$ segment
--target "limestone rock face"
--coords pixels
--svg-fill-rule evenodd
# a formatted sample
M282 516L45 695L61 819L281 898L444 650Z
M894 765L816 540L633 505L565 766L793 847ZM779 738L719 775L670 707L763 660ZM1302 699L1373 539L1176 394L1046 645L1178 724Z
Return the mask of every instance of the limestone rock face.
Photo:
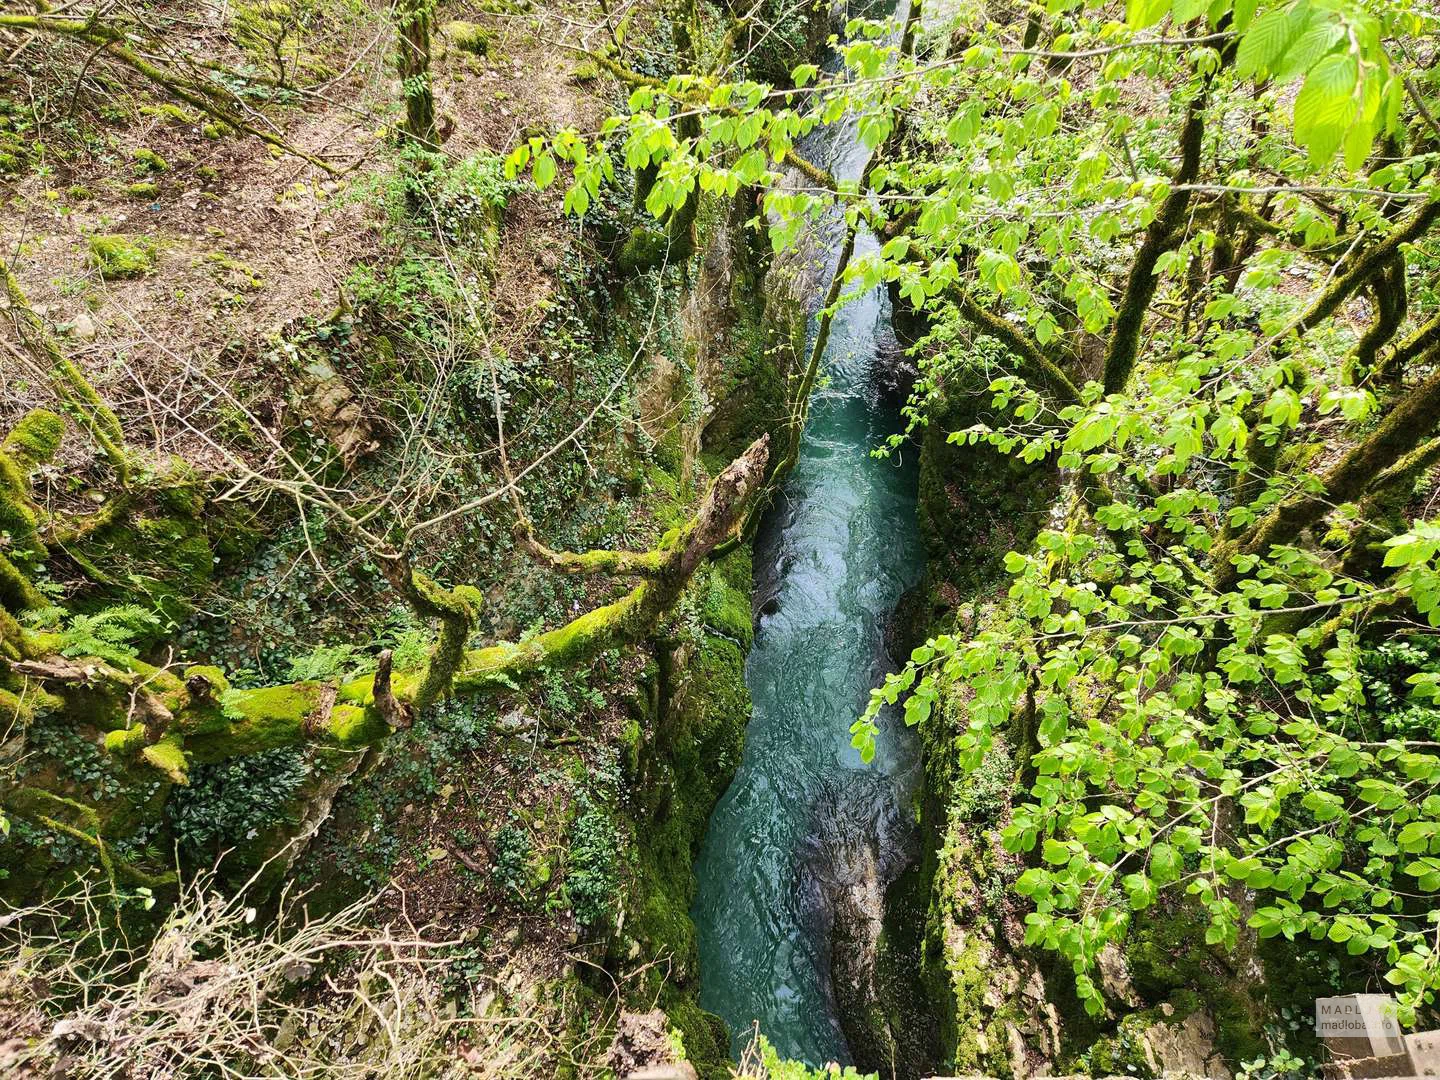
M1148 1063L1157 1074L1166 1077L1188 1075L1208 1077L1217 1080L1231 1080L1232 1074L1215 1047L1216 1029L1214 1018L1204 1009L1192 1013L1178 1023L1162 1020L1148 1027L1142 1034L1142 1047ZM1168 1004L1161 1011L1174 1012Z
M678 1059L668 1033L668 1020L663 1012L657 1009L644 1013L623 1011L618 1020L616 1034L608 1055L608 1063L618 1076L631 1080L697 1080L695 1069L688 1062Z

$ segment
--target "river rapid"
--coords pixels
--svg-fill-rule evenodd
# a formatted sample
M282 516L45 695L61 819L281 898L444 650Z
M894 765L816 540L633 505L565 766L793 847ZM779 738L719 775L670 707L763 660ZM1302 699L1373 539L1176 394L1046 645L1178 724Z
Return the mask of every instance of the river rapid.
M916 525L916 470L911 447L886 460L870 455L900 424L895 401L881 390L881 368L895 356L888 297L879 289L850 301L835 317L796 466L761 529L755 555L756 636L745 676L753 702L742 764L713 814L696 869L699 888L693 912L699 935L702 1005L728 1022L737 1054L752 1038L755 1023L782 1055L818 1064L850 1061L831 983L830 937L838 890L858 887L858 877L874 876L869 894L877 899L904 864L913 845L912 797L919 774L919 743L894 714L884 718L874 761L865 765L850 744L849 727L894 662L885 649L885 626L903 592L921 579L925 560ZM843 176L858 178L867 156L848 124L818 129L803 152ZM812 258L833 267L843 232L834 220L811 237ZM856 257L875 251L875 238L862 231L856 241Z

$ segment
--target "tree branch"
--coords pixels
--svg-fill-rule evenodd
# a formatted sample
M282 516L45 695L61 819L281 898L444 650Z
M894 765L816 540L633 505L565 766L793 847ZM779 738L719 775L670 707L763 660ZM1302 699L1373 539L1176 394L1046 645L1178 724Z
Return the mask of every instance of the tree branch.
M1347 299L1400 255L1400 248L1424 235L1440 216L1440 196L1432 196L1431 200L1413 213L1384 239L1362 252L1311 305L1295 324L1295 333L1302 335L1330 316Z
M360 749L383 740L399 726L393 722L407 709L421 717L424 705L445 693L484 693L507 687L541 669L569 666L599 652L643 640L678 601L700 563L734 532L765 482L770 440L765 434L715 478L694 517L661 541L664 572L639 584L625 596L532 639L465 651L459 632L470 625L454 608L474 605L464 597L464 587L446 591L412 570L403 559L388 559L387 573L417 609L441 621L441 636L423 672L392 672L388 665L341 686L307 682L228 692L218 701L209 684L132 659L108 679L100 661L46 657L24 669L28 676L54 685L61 698L110 731L106 748L176 776L191 763L211 763L278 747L312 743L342 749ZM147 745L143 728L126 729L126 694L138 678L174 718L160 744ZM22 653L45 637L18 628ZM82 681L76 673L89 671L93 677Z
M978 302L969 293L961 293L958 301L961 313L983 333L996 339L1021 361L1021 372L1030 382L1040 384L1059 400L1068 403L1080 400L1080 392L1068 375L1056 364L1047 357L1037 342L1011 322Z
M1436 370L1398 402L1368 437L1347 451L1322 479L1323 490L1316 494L1300 494L1290 497L1234 543L1234 551L1261 554L1276 544L1293 542L1307 528L1322 518L1335 504L1355 501L1394 465L1428 438L1440 419L1440 369ZM1218 558L1218 588L1227 588L1237 575L1229 559ZM1440 340L1426 353L1426 361L1440 361Z
M332 175L339 171L334 166L292 146L281 138L250 125L229 107L230 97L221 89L198 82L183 84L178 76L146 60L124 46L125 34L112 26L92 18L83 19L40 15L0 14L0 26L50 33L86 42L165 89L174 96L238 131L242 131L284 152L300 158Z
M1404 378L1405 370L1412 361L1440 339L1440 313L1438 313L1407 338L1396 345L1390 354L1381 364L1378 373L1381 380L1387 382L1398 382Z
M1137 362L1145 316L1159 283L1155 270L1161 256L1177 245L1193 192L1180 186L1192 184L1199 174L1204 126L1203 114L1209 94L1201 93L1189 106L1180 136L1181 162L1174 179L1175 185L1146 231L1144 238L1132 264L1104 363L1103 382L1105 394L1119 393L1125 387Z

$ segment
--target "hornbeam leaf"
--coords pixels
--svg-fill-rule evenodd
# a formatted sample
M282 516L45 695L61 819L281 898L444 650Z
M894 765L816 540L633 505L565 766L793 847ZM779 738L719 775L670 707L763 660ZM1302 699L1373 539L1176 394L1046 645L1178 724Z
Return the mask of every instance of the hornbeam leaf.
M1241 40L1236 56L1236 75L1263 77L1269 73L1299 34L1304 25L1301 21L1293 18L1290 10L1278 8L1266 13L1256 20Z
M1307 72L1340 41L1344 34L1344 26L1338 21L1312 17L1307 27L1285 51L1282 58L1272 67L1276 80L1285 83Z
M1369 156L1373 140L1373 125L1363 119L1359 119L1349 128L1344 140L1344 156L1346 169L1353 173L1360 170Z
M1127 24L1133 29L1144 29L1160 21L1170 11L1170 0L1127 0Z
M1296 100L1294 110L1294 128L1297 142L1308 149L1312 163L1318 166L1328 161L1340 146L1355 116L1357 106L1354 93L1358 76L1358 67L1354 58L1344 54L1333 54L1324 58L1311 70Z
M1244 33L1250 24L1260 0L1234 0L1233 6L1226 0L1217 0L1216 4L1211 7L1210 20L1213 25L1218 25L1219 20L1227 9L1232 12L1232 24L1235 31L1239 33Z

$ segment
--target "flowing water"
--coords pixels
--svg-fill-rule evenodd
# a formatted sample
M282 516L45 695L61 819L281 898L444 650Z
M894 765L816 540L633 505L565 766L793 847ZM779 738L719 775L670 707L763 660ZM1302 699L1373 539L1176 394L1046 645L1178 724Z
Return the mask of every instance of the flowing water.
M744 756L733 783L714 811L697 867L698 895L693 913L699 934L702 1005L729 1023L737 1050L750 1040L754 1022L783 1055L817 1064L848 1059L830 982L831 895L863 866L888 879L899 869L913 826L908 811L918 768L918 747L896 716L885 717L874 761L865 765L850 745L848 728L893 663L884 646L885 624L902 593L920 578L924 558L915 523L916 478L913 460L876 459L869 453L898 427L897 412L877 388L876 372L892 338L886 294L878 290L853 301L836 316L824 360L826 380L815 392L796 467L761 532L756 551L756 607L762 613L745 672L753 703ZM865 158L852 133L838 127L817 131L832 142L805 149L837 172L857 178ZM840 238L833 226L816 244L833 263ZM856 256L876 248L872 236L857 236Z

